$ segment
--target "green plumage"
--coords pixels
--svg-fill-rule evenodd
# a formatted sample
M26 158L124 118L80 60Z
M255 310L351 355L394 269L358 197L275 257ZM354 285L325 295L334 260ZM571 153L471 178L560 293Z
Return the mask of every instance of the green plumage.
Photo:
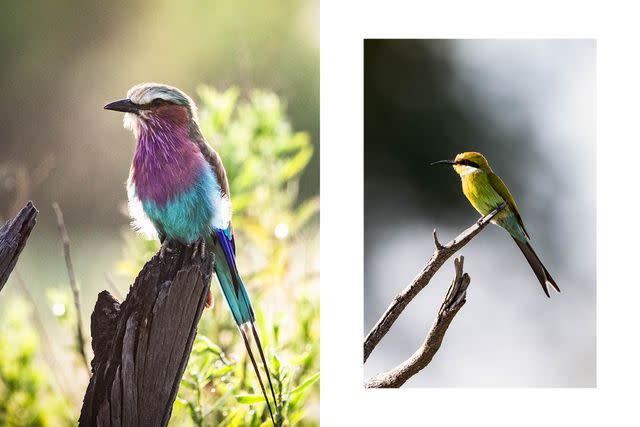
M481 171L469 173L461 177L462 181L463 192L476 210L484 216L488 214L501 204L505 203L506 207L497 215L493 218L492 222L508 231L512 236L522 242L527 242L528 236L516 204L508 189L497 175L491 171L484 172Z
M552 286L557 292L561 291L528 242L530 237L526 230L518 208L512 195L500 177L495 174L482 154L475 152L466 152L457 155L454 161L441 161L435 163L452 165L461 178L463 192L473 206L481 215L485 216L504 203L506 206L490 221L506 230L513 238L515 242L527 260L540 283L545 294L549 297L548 285Z

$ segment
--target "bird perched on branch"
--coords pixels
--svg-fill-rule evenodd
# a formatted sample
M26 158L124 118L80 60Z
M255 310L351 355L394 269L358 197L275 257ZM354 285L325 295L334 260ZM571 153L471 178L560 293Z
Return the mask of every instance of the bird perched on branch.
M508 231L527 260L540 283L545 294L549 297L548 285L552 287L558 292L561 291L532 248L529 242L530 237L525 228L517 206L511 194L499 176L495 174L482 154L475 152L465 152L457 155L455 160L443 160L432 163L432 165L440 164L451 165L461 178L463 192L472 205L481 215L485 216L502 204L507 205L490 221Z
M176 88L157 83L145 83L132 87L127 94L127 98L107 104L104 108L125 113L124 126L132 131L137 141L127 186L130 213L135 228L148 234L157 234L162 244L159 257L165 257L170 240L194 246L193 254L204 256L207 247L214 251L215 261L214 269L223 293L238 327L257 376L273 422L274 417L261 375L251 349L250 336L255 340L266 374L274 403L277 410L277 402L260 340L254 324L255 318L253 308L236 265L236 250L231 219L231 206L229 186L224 166L218 154L207 142L200 131L195 104L185 93ZM206 304L211 307L213 300L210 291Z

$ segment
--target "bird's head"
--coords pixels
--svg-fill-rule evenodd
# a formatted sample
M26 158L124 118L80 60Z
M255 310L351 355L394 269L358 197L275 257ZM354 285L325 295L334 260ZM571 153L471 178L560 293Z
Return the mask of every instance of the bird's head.
M103 107L108 110L125 112L124 127L133 131L136 136L143 130L153 130L154 128L165 129L170 125L187 126L192 122L197 123L197 109L191 98L179 89L167 85L155 83L141 83L128 90L126 98L108 104Z
M464 152L457 155L454 160L443 160L431 163L431 165L441 164L452 165L454 169L460 176L464 176L470 173L479 172L490 172L491 169L485 157L481 153L475 152Z

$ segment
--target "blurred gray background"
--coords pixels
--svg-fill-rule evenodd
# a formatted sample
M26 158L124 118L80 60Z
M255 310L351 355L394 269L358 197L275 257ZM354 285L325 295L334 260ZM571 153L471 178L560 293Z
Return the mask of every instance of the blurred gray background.
M450 167L430 167L428 162L452 158L461 151L481 151L514 194L536 251L562 290L547 300L524 257L504 231L491 224L458 254L465 255L465 270L471 277L467 303L451 324L443 344L429 366L410 380L405 386L468 387L595 387L596 383L596 42L591 40L364 40L365 173L365 334L369 331L395 295L411 281L433 253L432 231L435 226L442 242L450 240L480 217L463 196L459 178ZM453 259L440 268L428 287L413 300L365 364L365 378L391 368L409 357L421 345L453 278Z

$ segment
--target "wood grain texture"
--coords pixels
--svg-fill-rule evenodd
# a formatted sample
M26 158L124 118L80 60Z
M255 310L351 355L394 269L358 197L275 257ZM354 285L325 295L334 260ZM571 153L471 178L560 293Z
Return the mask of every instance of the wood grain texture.
M36 219L38 212L30 200L13 220L6 223L0 230L0 291L2 290L15 266L20 254L24 248L31 233L36 224Z
M85 395L79 422L80 426L166 426L171 416L172 407L195 339L197 328L209 290L213 268L213 255L208 251L203 260L199 255L192 259L192 248L172 243L163 260L157 254L142 269L124 301L120 304L107 290L100 293L91 317L91 332L94 357L91 363L92 376Z

